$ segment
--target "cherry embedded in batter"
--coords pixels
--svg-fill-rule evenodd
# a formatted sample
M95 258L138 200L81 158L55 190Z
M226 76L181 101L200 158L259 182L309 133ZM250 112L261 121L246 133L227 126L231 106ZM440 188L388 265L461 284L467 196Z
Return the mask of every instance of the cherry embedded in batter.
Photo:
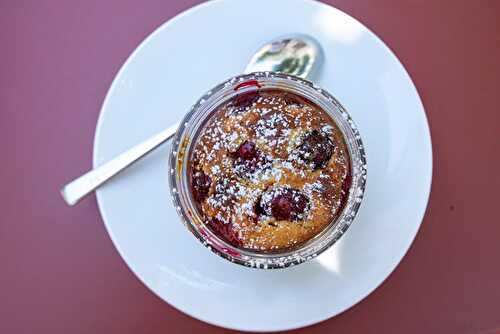
M236 152L237 157L239 157L243 159L248 160L255 158L257 155L257 151L255 143L247 141L245 141L245 142L241 144Z
M254 206L254 211L256 216L258 217L262 215L265 215L265 212L261 205L262 199L262 195L259 195L255 201Z
M325 167L332 155L334 150L334 145L328 137L321 133L317 130L313 130L306 135L303 140L301 145L298 148L298 153L300 158L305 161L310 163L313 169L317 169Z
M251 178L253 174L260 170L263 170L271 167L271 165L267 158L257 149L255 143L247 141L241 144L237 150L233 155L235 159L233 163L233 167L236 174L240 177L245 178Z
M252 92L248 92L242 93L236 96L228 105L234 108L234 112L238 113L246 111L249 107L253 105L254 101L255 103L260 96L258 91L253 91Z
M199 171L193 174L192 187L193 195L196 201L200 202L206 199L208 196L209 191L211 186L211 182L212 182L211 178L202 171Z
M232 223L226 223L216 218L212 218L207 222L207 226L216 234L222 239L232 245L237 247L241 247L242 242L238 235L238 234L234 227Z
M269 191L262 196L260 203L260 207L265 214L273 217L277 220L298 220L303 219L303 215L309 205L309 199L299 190L291 188L276 188Z
M348 201L349 193L352 183L352 177L350 173L347 173L342 185L341 189L342 189L340 196L341 196L341 202L345 204ZM338 210L340 212L343 208L343 206L340 206Z

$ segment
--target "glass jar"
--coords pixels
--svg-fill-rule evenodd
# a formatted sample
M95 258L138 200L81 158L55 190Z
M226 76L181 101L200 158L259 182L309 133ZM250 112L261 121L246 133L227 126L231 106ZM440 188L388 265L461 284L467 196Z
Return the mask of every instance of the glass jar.
M184 224L206 247L229 261L249 267L267 269L283 268L305 262L315 257L333 245L347 230L357 213L363 197L366 180L366 159L361 137L354 123L342 105L331 95L311 82L294 76L272 72L257 72L233 77L215 87L203 95L185 116L172 142L170 156L170 189L174 205ZM350 165L352 180L348 198L341 214L318 234L296 249L270 253L237 248L221 239L206 226L192 196L189 174L189 162L196 139L206 123L223 103L242 93L267 89L276 89L290 92L306 98L316 104L332 117L341 131L347 145L351 161Z

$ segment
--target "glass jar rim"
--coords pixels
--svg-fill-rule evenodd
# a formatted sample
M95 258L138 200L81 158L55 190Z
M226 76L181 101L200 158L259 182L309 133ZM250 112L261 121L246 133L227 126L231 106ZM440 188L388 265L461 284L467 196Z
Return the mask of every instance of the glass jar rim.
M206 247L229 261L249 267L267 269L284 268L305 262L315 257L330 247L345 233L359 210L365 189L367 172L365 151L358 129L344 107L330 94L310 81L290 75L273 72L256 72L248 74L238 75L223 82L207 92L197 101L183 119L173 139L169 157L170 165L169 182L173 203L183 223ZM341 130L349 150L352 181L347 201L340 215L315 236L296 249L278 253L256 252L235 247L220 238L207 227L197 209L191 195L188 173L188 162L193 145L201 128L221 104L227 101L236 95L259 89L279 89L292 92L307 98L327 112Z

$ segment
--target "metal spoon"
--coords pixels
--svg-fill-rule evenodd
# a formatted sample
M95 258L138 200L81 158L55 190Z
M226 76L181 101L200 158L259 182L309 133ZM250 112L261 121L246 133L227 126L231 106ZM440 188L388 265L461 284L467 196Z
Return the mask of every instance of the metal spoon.
M286 73L304 78L310 78L321 64L323 60L323 54L319 43L310 36L299 34L294 34L281 37L271 41L261 47L252 58L246 68L245 73L264 71L270 71ZM179 124L174 124L168 128L126 151L111 160L75 179L62 187L61 194L68 205L74 205L81 199L118 173L145 155L153 150L173 136L177 130Z

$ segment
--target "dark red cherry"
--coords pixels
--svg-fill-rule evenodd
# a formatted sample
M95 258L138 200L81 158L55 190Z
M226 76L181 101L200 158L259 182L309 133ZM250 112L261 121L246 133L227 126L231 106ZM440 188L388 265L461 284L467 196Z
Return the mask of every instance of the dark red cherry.
M343 195L347 197L349 195L349 191L352 183L352 178L350 174L348 173L345 178L343 183L342 184L342 191Z
M261 201L260 206L265 214L273 217L278 220L298 220L303 219L303 215L309 205L309 200L303 193L296 189L288 188L276 188L263 195Z
M278 220L286 220L290 219L292 214L293 208L293 203L291 197L284 194L274 197L271 203L271 210L272 216Z
M331 140L323 134L316 130L313 130L305 136L301 144L298 148L299 157L303 160L310 163L313 169L317 169L322 168L327 164L330 159L332 155L334 150L334 146Z
M255 158L257 155L257 151L255 143L247 141L243 142L245 143L242 143L236 152L237 157L239 157L243 159L248 160Z
M246 92L238 95L231 101L229 105L235 107L234 111L238 113L239 112L244 112L249 107L258 99L260 95L257 91L252 91L254 92Z
M193 195L196 201L200 202L207 198L210 189L211 183L211 178L202 171L197 171L193 176L192 183L192 187Z
M226 223L216 218L213 218L208 221L207 226L219 237L230 244L236 247L240 247L242 245L242 241L239 236L232 223Z
M262 197L263 196L259 196L255 202L254 207L254 211L255 215L257 218L262 215L265 215L265 212L261 205Z
M267 157L262 154L256 147L255 143L247 141L245 141L237 150L233 155L234 159L233 166L235 173L239 176L243 178L251 178L254 173L260 170L269 169L271 165Z

